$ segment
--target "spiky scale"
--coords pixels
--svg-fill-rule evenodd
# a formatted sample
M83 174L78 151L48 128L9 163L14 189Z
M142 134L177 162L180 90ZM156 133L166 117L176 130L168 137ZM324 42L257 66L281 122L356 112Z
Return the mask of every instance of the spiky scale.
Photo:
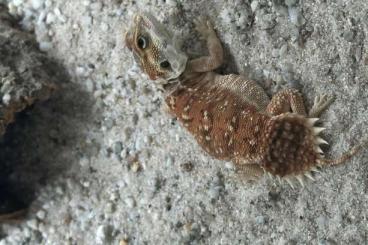
M303 176L299 175L297 176L296 177L297 181L298 180L302 187L304 187Z
M313 181L315 180L311 173L309 172L305 172L304 175L308 178Z
M287 182L292 188L293 190L294 188L294 186L291 179L287 177L285 178L284 178Z
M313 127L313 131L314 135L318 135L319 134L327 128L321 127Z
M277 176L277 179L280 184L282 183L282 180L280 176Z
M317 144L324 144L328 145L328 142L320 137L317 137L315 141L316 141Z
M318 153L323 154L324 153L322 149L318 146L315 146L315 149Z
M308 124L310 127L314 126L314 124L320 119L318 118L308 118L307 120Z

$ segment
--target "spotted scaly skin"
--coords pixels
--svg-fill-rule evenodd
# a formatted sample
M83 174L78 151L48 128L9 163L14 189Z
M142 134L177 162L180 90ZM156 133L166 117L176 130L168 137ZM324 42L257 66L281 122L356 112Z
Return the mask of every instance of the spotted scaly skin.
M165 101L170 111L195 138L201 147L209 154L216 158L234 162L238 169L242 171L249 179L255 179L266 173L286 180L293 186L293 179L297 179L303 186L305 177L313 179L311 171L317 171L317 166L338 164L348 159L365 146L362 144L358 145L338 159L332 160L325 159L319 145L328 143L317 135L325 128L314 127L319 115L328 107L332 100L325 95L316 97L314 105L307 115L301 94L293 89L281 90L270 99L258 84L235 74L223 75L212 72L223 63L223 51L222 46L210 22L201 20L196 21L196 29L207 42L208 55L188 61L186 54L182 52L175 42L175 37L169 32L152 16L148 14L140 14L135 17L133 25L126 35L126 43L144 72L153 80L159 79L165 83L166 94Z

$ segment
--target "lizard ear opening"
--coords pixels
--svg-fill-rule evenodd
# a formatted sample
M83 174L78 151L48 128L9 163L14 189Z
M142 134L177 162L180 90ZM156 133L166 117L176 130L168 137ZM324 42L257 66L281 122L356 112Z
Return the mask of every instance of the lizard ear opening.
M124 37L125 35L124 39L125 37L125 44L127 48L131 51L132 51L132 40L131 33L128 31L126 31Z

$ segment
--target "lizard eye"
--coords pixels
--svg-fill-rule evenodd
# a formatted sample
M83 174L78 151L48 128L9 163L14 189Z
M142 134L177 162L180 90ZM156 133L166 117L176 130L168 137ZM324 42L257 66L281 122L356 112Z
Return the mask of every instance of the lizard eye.
M160 63L160 67L166 69L170 67L171 66L169 62L166 60Z
M137 46L141 49L145 49L148 45L148 39L146 37L140 36L139 36L137 40Z

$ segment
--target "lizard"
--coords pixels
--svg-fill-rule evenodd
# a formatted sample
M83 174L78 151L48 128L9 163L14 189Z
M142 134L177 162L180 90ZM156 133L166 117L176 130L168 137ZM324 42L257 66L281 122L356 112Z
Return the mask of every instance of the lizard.
M285 180L294 188L293 184L297 181L303 186L307 178L314 180L313 171L318 172L322 166L328 166L337 165L346 161L365 147L366 143L357 144L339 158L333 159L326 159L320 145L328 143L319 135L325 128L316 126L319 116L332 102L334 98L325 94L316 97L313 105L307 114L301 93L297 90L289 88L279 91L270 99L261 86L255 82L237 74L220 75L214 71L223 63L224 55L222 45L211 22L203 18L195 21L195 28L207 45L208 55L189 60L187 54L181 50L180 43L174 33L168 29L149 13L140 13L135 15L133 23L125 34L125 43L144 73L152 80L163 87L165 94L164 99L171 114L178 119L181 123L194 137L200 146L210 155L221 160L232 161L236 167L250 180L257 180L266 173L271 176L275 176L280 180Z

